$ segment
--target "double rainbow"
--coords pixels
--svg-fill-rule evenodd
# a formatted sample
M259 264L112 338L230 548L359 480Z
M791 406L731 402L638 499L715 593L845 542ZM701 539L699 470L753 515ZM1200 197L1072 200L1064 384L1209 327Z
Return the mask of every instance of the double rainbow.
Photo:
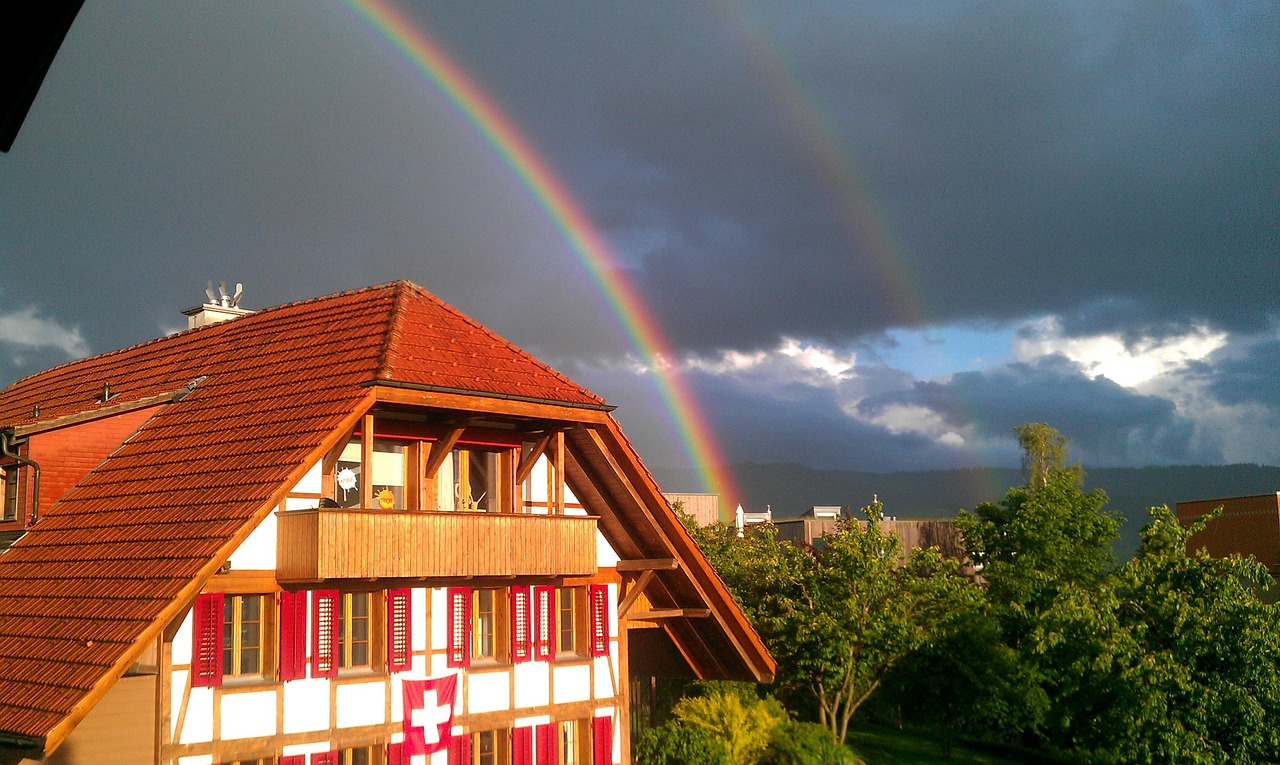
M383 0L346 0L356 15L418 70L436 90L446 97L492 148L555 225L597 285L638 354L650 365L657 390L689 461L697 473L705 491L718 494L728 508L740 501L741 495L727 461L691 389L679 373L671 349L660 324L635 287L625 275L611 249L579 205L536 150L478 86L422 28Z

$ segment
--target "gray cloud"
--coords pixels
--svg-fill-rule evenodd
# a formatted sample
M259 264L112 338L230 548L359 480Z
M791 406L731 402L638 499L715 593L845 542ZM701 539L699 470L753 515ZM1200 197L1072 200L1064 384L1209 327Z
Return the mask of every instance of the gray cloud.
M405 7L512 120L598 225L681 356L776 348L785 336L848 349L903 325L997 326L1053 314L1065 336L1118 335L1133 345L1207 325L1240 338L1275 332L1280 229L1280 6L1270 2L845 3L615 4L573 0L553 3L430 4ZM618 319L553 220L443 94L344 6L154 3L85 4L11 153L0 157L0 234L7 312L33 305L58 327L79 327L84 348L107 350L149 339L177 323L210 278L245 282L247 307L260 307L393 279L411 278L516 342L597 387L656 451L670 452L650 386L611 370L631 346ZM1204 437L1205 423L1172 402L1085 377L1062 361L1043 360L929 382L862 368L865 417L893 404L927 406L989 442L978 455L1009 457L996 440L1019 421L1048 420L1073 437L1078 454L1100 464L1218 460L1232 434ZM727 376L696 375L692 381L733 457L762 461L803 456L819 466L877 469L965 465L975 454L870 424L839 411L851 394L780 378L767 390ZM1259 340L1196 363L1188 377L1214 403L1280 409L1267 369L1277 352ZM0 357L6 380L60 361L65 352L46 345Z

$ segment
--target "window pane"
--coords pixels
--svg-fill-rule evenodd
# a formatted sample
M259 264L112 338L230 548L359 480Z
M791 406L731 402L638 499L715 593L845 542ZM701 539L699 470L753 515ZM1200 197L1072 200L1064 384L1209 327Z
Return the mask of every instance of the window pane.
M495 611L496 599L494 590L482 589L476 591L476 598L474 608L474 630L475 638L473 652L473 656L477 658L493 658L495 654L495 633L496 615Z
M361 667L370 665L370 636L371 632L370 619L371 593L345 593L340 600L340 630L341 656L340 667Z
M340 507L359 507L362 498L361 437L353 437L344 448L335 467L334 499Z
M576 652L576 619L575 592L574 588L561 588L558 590L559 596L558 627L558 650L562 652Z
M374 505L380 509L405 509L404 501L407 447L406 443L383 439L375 439L373 446L373 459L372 474Z

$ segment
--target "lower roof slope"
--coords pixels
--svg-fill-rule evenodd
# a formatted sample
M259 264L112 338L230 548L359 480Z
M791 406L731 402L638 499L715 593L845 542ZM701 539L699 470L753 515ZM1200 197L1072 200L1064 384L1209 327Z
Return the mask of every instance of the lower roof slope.
M58 502L0 560L0 730L28 737L52 749L87 710L84 703L94 689L113 682L135 660L142 636L151 636L184 610L205 580L327 445L326 440L369 407L369 384L386 383L603 409L602 400L416 286L399 282L283 306L55 368L19 381L0 393L0 425L36 429L103 408L189 389L188 394L162 406L142 428ZM95 401L106 382L113 395L108 402Z

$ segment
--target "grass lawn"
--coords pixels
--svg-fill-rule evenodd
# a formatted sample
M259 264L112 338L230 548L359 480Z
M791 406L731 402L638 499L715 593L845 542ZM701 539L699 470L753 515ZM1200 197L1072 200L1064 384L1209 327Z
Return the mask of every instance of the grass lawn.
M936 765L949 762L953 765L1023 765L1022 761L1012 760L993 754L969 749L959 745L953 745L950 760L945 757L940 733L919 729L901 731L890 727L868 726L848 732L847 743L851 749L869 765Z

